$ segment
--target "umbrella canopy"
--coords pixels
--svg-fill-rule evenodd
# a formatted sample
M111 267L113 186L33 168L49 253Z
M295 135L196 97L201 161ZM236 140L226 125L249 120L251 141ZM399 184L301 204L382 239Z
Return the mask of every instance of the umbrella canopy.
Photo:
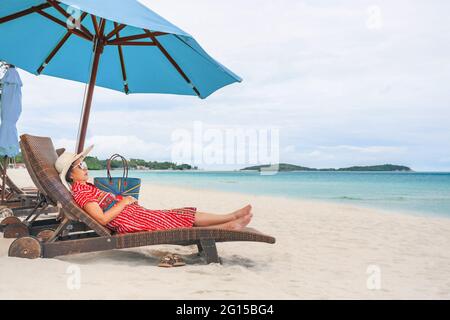
M77 151L83 149L86 129L95 85L129 93L161 93L187 95L192 95L205 98L220 88L235 82L240 82L241 78L208 55L193 37L135 0L10 0L3 0L0 9L0 58L37 75L42 74L73 80L89 84L82 116Z
M0 157L15 157L19 152L18 135L16 125L22 110L22 94L21 92L22 82L16 68L9 68L5 75L0 81L2 87L2 91L0 103L1 114L0 131Z

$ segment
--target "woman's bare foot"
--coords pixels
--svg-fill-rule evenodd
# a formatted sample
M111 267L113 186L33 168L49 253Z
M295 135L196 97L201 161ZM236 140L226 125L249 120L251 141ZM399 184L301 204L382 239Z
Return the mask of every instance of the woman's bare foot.
M235 220L243 217L251 212L252 206L250 205L248 205L244 207L238 210L237 210L230 214L233 218Z
M228 223L229 226L228 226L230 230L240 230L244 228L250 223L253 216L251 213L249 213L237 219Z

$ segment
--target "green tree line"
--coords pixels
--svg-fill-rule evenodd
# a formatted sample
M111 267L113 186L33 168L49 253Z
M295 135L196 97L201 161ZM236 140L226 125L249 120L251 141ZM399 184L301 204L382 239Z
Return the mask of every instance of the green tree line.
M199 168L188 164L177 164L172 162L168 162L146 161L142 159L130 159L128 162L129 169L137 169L138 166L147 168L153 170L170 170L168 169L177 170L195 170ZM107 166L107 160L101 160L96 157L91 157L89 156L85 158L85 161L88 166L89 170L106 170ZM113 160L111 164L112 169L121 168L122 166L122 160ZM23 163L23 158L20 152L15 158L15 163Z
M143 167L147 168L151 170L170 170L168 169L177 170L186 170L199 169L195 166L192 166L188 164L178 164L171 162L166 161L164 162L150 161L146 161L142 159L131 159L127 161L129 169L136 169L139 167ZM107 160L101 160L96 157L89 157L89 156L84 159L90 170L105 170L107 167ZM121 160L113 160L111 163L111 169L121 168L123 164Z

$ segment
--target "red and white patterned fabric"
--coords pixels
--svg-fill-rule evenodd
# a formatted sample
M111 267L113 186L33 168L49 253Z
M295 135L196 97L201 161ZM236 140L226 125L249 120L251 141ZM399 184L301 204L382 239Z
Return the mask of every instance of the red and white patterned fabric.
M193 226L195 218L196 207L187 207L174 209L160 210L149 210L135 203L126 206L119 215L106 226L117 233L129 233L143 231L148 231L165 230L179 228L189 228ZM72 194L76 203L82 208L89 202L96 202L103 210L109 206L112 202L120 199L113 194L105 192L99 189L94 185L89 183L76 182L72 184Z

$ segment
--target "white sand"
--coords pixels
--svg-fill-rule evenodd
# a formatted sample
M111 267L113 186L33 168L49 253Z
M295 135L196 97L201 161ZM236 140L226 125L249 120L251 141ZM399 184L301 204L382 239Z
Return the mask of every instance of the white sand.
M32 298L55 299L218 299L356 299L361 298L376 299L407 298L450 299L450 218L427 218L337 204L321 203L262 196L252 196L234 193L166 187L144 184L141 193L141 204L151 208L170 208L184 206L196 206L201 211L225 213L249 203L253 204L255 217L250 226L276 237L277 243L273 245L262 243L218 243L218 249L224 264L204 265L200 257L196 257L196 247L152 246L133 249L74 255L59 258L31 260L7 257L8 246L13 241L0 237L0 299ZM156 267L159 257L168 252L183 254L188 264L184 267L166 269ZM13 170L9 173L20 186L32 185L24 170ZM378 270L381 288L369 291L367 283L376 283ZM80 289L74 288L74 274L80 270Z

